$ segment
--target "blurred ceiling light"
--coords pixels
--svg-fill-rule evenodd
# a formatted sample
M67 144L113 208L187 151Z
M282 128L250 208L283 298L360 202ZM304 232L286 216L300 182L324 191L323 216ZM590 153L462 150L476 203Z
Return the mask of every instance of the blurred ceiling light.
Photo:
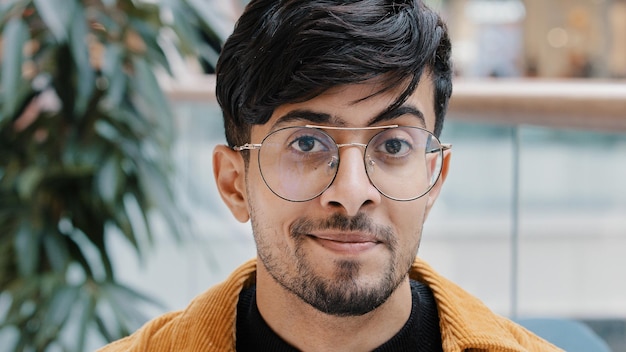
M467 5L465 11L467 16L475 22L480 23L498 24L499 23L513 23L518 22L524 19L526 14L525 6L521 0L472 0Z
M562 48L566 46L568 42L569 38L567 31L564 29L559 27L555 27L548 32L547 37L548 42L552 47L557 48Z

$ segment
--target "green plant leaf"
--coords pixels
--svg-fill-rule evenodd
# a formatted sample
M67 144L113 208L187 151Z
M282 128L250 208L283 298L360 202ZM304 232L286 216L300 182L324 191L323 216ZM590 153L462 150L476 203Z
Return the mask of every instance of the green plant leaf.
M19 107L18 94L20 90L22 67L24 59L23 52L23 48L29 37L29 29L21 18L16 17L9 20L2 33L3 43L1 72L2 73L1 81L2 87L1 91L3 96L2 119L10 118L16 113L16 109Z
M18 273L16 269L15 260L15 254L14 245L13 241L11 241L9 236L5 236L8 237L0 240L0 291L4 292L7 287L18 278ZM0 321L2 321L2 316L0 313ZM0 307L2 307L1 299L0 300ZM0 299L3 294L0 293Z
M118 43L113 43L105 47L104 62L102 72L108 80L109 87L105 97L106 101L107 107L113 110L118 108L122 101L126 92L126 88L127 78L122 66L122 61L124 53L124 48Z
M133 331L142 325L148 318L142 313L138 303L147 303L165 310L165 306L160 302L147 295L146 295L127 286L116 283L110 282L101 287L102 291L112 310L123 329Z
M190 54L191 57L199 56L207 61L212 67L216 66L219 55L219 51L207 44L206 39L200 35L202 33L209 37L214 38L216 42L223 42L223 40L216 35L212 27L207 22L205 17L194 10L194 8L185 2L173 1L171 4L173 16L173 20L172 27L178 35L179 41L178 45L182 47L183 54ZM190 17L197 20L190 20ZM206 16L215 16L211 14Z
M161 46L160 42L162 38L160 34L159 27L145 21L134 18L129 21L131 27L141 38L145 45L145 53L141 56L145 58L151 65L160 66L166 70L171 76L172 72L168 60Z
M110 156L104 163L97 173L97 181L98 191L103 200L107 203L112 205L118 197L121 185L121 178L122 176L120 168L119 159L115 156Z
M179 219L183 217L174 205L174 200L169 181L164 171L158 169L157 165L146 163L142 163L139 168L139 172L143 181L142 189L146 190L150 190L149 195L149 200L152 206L160 210L160 214L164 217L171 233L177 240L180 240Z
M59 274L63 274L70 263L71 258L69 256L69 252L64 239L64 236L53 232L43 236L43 247L44 249L50 264L55 272Z
M75 0L34 0L34 3L41 17L58 42L61 43L66 41L68 36L68 30L70 26L74 8L76 3Z
M120 69L115 71L108 77L109 87L108 91L105 97L106 107L109 110L114 111L119 109L127 92L127 86L128 80L127 76L124 71Z
M90 289L85 289L81 298L79 305L80 309L79 318L79 333L77 337L77 346L76 351L85 351L85 343L89 326L93 323L95 315L96 299L89 293ZM87 285L91 285L89 282Z
M17 181L17 187L18 193L21 199L26 200L31 198L35 190L39 185L41 181L44 177L44 171L40 168L36 166L32 166L23 171L21 177Z
M41 279L37 275L26 279L22 278L16 280L3 291L11 296L11 300L10 305L5 317L5 323L8 325L18 325L23 324L25 320L32 316L35 312L34 298L37 296Z
M102 119L100 119L94 123L94 130L103 138L114 143L119 142L120 137L117 129L110 123Z
M199 46L198 51L199 49L199 54L214 68L216 67L218 59L219 59L219 52L210 46L205 44L203 44Z
M22 277L29 277L35 274L39 261L39 236L31 225L24 220L21 224L14 240L18 270Z
M5 17L10 10L19 0L6 0L1 2L0 3L0 26L2 26Z
M130 286L114 282L109 282L106 286L108 292L114 295L119 302L123 302L129 304L133 304L133 301L139 301L148 303L162 309L166 309L165 305L161 302L148 295L130 287Z
M184 51L193 53L202 42L197 25L190 20L189 12L185 10L181 3L176 2L171 5L171 11L173 15L173 23L171 24L173 29L177 34L180 41L179 45L183 47Z
M85 255L85 251L81 245L81 243L77 243L71 236L66 236L66 244L69 252L71 256L73 262L77 263L83 270L86 276L92 279L94 278L94 273L92 270L90 262L87 260L87 256ZM86 239L82 244L87 243L87 245L92 245Z
M144 59L138 58L134 58L133 63L136 70L136 78L133 82L136 88L151 110L158 118L157 122L161 128L160 130L164 132L165 136L168 141L173 138L173 128L171 120L172 115L168 101L163 93L151 67Z
M115 224L125 237L132 245L141 259L142 255L141 247L139 245L136 231L134 231L126 208L123 203L115 207L114 212L113 220Z
M123 204L123 210L130 222L134 235L130 243L137 243L138 250L142 249L139 244L139 236L144 236L151 245L153 242L153 238L149 222L146 213L147 209L151 206L141 203L134 192L132 193L129 192L124 195Z
M82 232L84 234L86 239L93 244L95 249L100 257L101 268L103 271L104 279L109 280L114 280L114 274L111 262L111 258L107 250L104 237L105 235L105 225L108 220L107 216L103 216L101 208L92 206L85 204L80 215L73 218L75 230Z
M197 16L203 21L206 26L211 28L216 29L215 26L211 26L211 24L219 23L220 19L214 10L214 7L208 6L204 0L186 0L186 2L194 11ZM223 33L225 32L217 33L216 31L216 34L220 39L222 43L230 33Z
M67 319L75 304L79 294L79 288L76 286L68 286L57 277L53 277L51 284L54 286L49 294L48 299L43 309L44 314L41 323L41 328L37 332L35 344L41 347L48 345L59 333L63 328Z
M117 339L123 335L120 328L114 329L117 331L111 331L111 330L105 321L102 317L96 314L94 318L96 324L98 328L98 332L108 341L112 341ZM102 307L102 305L99 306Z
M102 3L107 7L111 8L115 6L118 0L102 0Z
M105 75L109 77L121 71L122 71L122 59L124 52L123 46L118 43L113 43L106 46L104 56L102 71Z
M95 74L90 62L89 56L88 37L89 30L83 6L80 4L76 4L75 13L76 20L72 20L70 39L70 43L72 56L76 65L78 86L76 88L76 100L74 108L74 113L78 116L82 116L87 109L87 106L95 88Z

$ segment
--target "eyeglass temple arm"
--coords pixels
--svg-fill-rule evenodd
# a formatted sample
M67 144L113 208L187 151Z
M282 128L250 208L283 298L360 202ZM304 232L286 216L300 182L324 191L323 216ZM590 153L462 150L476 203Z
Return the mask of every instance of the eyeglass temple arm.
M446 144L442 143L440 148L436 148L428 151L428 153L432 153L441 151L445 151L450 149L452 148L452 144Z
M389 125L379 126L357 127L348 127L332 126L314 125L308 124L304 127L311 128L321 129L332 130L371 130L386 129L399 127L399 125Z
M248 150L257 149L261 148L261 144L255 144L247 143L241 146L234 146L231 148L235 151L239 151Z

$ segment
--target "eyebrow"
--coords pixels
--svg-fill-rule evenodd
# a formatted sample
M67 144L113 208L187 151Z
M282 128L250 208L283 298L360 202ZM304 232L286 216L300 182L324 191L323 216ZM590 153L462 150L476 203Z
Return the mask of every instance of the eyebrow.
M290 122L297 121L305 122L308 124L331 124L337 126L346 126L346 120L336 116L327 113L319 112L307 109L295 109L280 117L273 125L272 130ZM370 119L368 122L368 127L378 123L392 120L401 116L407 115L411 115L415 117L419 120L420 127L426 127L424 114L417 108L411 105L403 105L395 109L386 110Z
M424 115L419 109L414 106L406 104L408 105L403 105L395 109L387 110L376 116L369 121L367 125L373 125L377 123L388 121L392 120L401 116L407 115L411 115L419 119L420 127L426 127L426 123Z
M339 125L344 125L345 123L340 119L334 118L332 115L307 109L298 109L290 111L276 120L271 129L274 129L290 122L297 121L314 124L327 124L333 122Z

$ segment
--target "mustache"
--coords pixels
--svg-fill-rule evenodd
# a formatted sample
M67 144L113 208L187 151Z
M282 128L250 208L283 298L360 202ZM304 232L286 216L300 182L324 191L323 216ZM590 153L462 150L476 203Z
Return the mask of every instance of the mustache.
M330 230L344 232L361 232L371 234L379 241L393 245L397 240L395 234L390 226L379 225L374 223L370 217L363 213L359 213L353 217L349 217L338 213L336 213L325 219L317 219L300 218L293 222L289 232L293 239L317 231Z

